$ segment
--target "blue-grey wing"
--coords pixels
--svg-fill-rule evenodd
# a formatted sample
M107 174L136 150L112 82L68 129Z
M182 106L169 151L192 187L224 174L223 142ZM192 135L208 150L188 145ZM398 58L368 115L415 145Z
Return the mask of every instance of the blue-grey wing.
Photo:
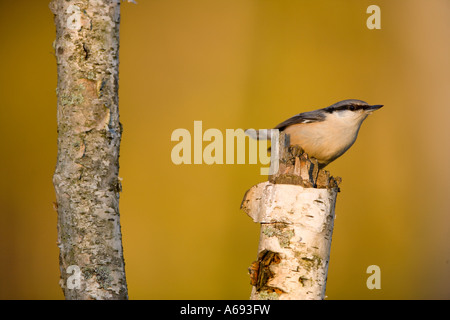
M315 111L306 112L298 114L284 121L276 126L275 129L280 129L278 130L282 131L287 127L291 125L303 123L310 123L323 121L325 120L325 116L323 112L319 110L315 110Z

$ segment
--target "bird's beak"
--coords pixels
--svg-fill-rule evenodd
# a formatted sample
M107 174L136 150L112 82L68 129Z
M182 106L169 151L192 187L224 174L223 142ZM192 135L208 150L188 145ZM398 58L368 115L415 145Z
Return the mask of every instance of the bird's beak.
M377 110L381 108L382 107L384 106L382 105L373 105L369 106L366 110L372 112Z

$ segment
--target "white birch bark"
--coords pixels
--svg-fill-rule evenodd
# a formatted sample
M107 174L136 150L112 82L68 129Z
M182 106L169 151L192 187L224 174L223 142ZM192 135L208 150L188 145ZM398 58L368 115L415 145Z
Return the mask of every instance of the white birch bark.
M311 159L297 146L289 147L289 137L282 132L279 137L279 146L278 150L279 168L278 172L269 177L269 181L254 186L245 194L241 207L255 222L261 224L260 238L257 261L253 262L249 269L252 287L251 300L259 300L277 299L285 300L324 299L333 228L335 216L334 212L336 199L341 179L332 177L327 171L318 169L318 163L316 159Z
M286 299L295 300L324 299L332 235L335 215L334 210L337 193L337 189L327 189L305 188L297 185L275 184L265 182L252 187L247 194L242 206L244 211L256 222L261 224L260 240L258 253L267 252L277 253L279 260L267 266L273 276L260 288L253 286L251 300L268 299Z

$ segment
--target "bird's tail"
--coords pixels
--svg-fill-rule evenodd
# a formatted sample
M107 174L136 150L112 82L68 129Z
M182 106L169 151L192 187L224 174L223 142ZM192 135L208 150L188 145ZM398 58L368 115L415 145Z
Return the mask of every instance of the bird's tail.
M252 129L247 129L244 133L253 139L258 140L270 140L271 138L271 130L269 129L262 129L258 130Z

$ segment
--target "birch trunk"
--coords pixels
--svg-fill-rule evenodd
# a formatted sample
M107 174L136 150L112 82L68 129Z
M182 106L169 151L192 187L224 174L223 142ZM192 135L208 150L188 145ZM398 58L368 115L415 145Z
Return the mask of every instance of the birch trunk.
M53 178L56 195L56 203L58 214L58 246L60 250L60 266L61 278L60 283L66 299L128 299L123 256L119 211L119 193L122 187L118 176L119 164L119 151L122 129L119 119L118 97L119 33L120 11L120 0L80 0L76 1L54 0L49 4L54 16L56 28L56 39L54 43L58 74L57 95L58 151L56 168Z
M285 134L280 134L279 153L279 172L269 177L269 181L261 183L251 188L244 197L241 207L254 221L261 224L260 238L257 261L253 262L249 270L253 287L251 295L251 300L268 300L272 299L295 300L324 299L333 228L335 216L334 211L340 178L332 178L327 171L319 170L317 161L311 159L298 148L288 151Z

